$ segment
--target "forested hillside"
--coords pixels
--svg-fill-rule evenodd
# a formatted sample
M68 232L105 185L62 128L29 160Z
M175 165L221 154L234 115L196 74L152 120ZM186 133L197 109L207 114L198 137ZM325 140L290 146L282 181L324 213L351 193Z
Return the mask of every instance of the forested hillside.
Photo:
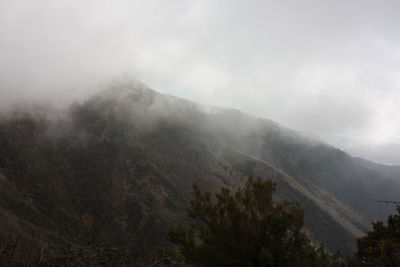
M394 210L391 206L381 204L376 200L396 200L400 192L400 184L381 170L374 169L335 148L305 137L274 122L242 113L236 110L208 107L153 91L142 85L115 85L83 102L75 103L65 111L37 106L3 113L0 122L0 229L0 243L16 243L15 256L23 262L33 258L45 247L48 254L60 247L100 247L115 248L121 253L136 258L150 257L159 248L167 245L164 232L172 225L186 222L184 214L194 181L207 191L217 191L222 185L234 188L242 185L246 175L276 180L278 198L299 202L304 209L306 230L317 243L321 242L331 250L349 253L355 250L355 238L363 235L369 229L371 220L382 219Z

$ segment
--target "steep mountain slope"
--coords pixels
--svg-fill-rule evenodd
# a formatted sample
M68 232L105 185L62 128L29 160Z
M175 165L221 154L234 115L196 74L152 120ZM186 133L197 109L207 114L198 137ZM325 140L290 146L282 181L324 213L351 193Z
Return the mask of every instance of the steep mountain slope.
M330 134L324 134L322 137L325 141L345 151L351 155L355 157L360 157L379 164L396 166L394 165L400 165L400 144L394 143L374 144L374 142L370 140L365 140Z
M317 242L322 242L329 248L347 253L353 251L355 244L354 237L362 235L369 227L369 221L382 218L392 211L392 207L375 202L384 199L394 199L400 192L398 183L360 163L341 151L329 146L306 138L273 122L232 110L204 107L192 102L160 94L140 85L113 87L83 103L73 105L66 114L40 109L14 112L3 116L0 121L0 214L4 219L0 221L0 243L20 239L16 253L20 259L35 257L35 252L27 253L29 247L35 246L88 245L115 247L136 257L145 257L164 245L164 232L170 225L185 221L184 210L188 202L193 182L197 182L202 188L213 191L223 185L235 188L241 185L245 176L251 175L275 179L278 183L277 197L298 201L304 207L306 228Z
M400 166L394 165L387 165L375 163L365 159L360 158L356 158L353 160L355 160L360 164L367 168L376 172L378 172L384 176L391 179L392 180L400 183ZM398 198L395 200L398 200L399 196Z

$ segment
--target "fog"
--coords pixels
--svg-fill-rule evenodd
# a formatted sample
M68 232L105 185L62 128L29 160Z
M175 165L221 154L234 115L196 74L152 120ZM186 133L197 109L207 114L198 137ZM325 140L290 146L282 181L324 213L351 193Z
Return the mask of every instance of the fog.
M63 105L97 91L105 83L124 74L131 75L154 90L211 105L231 107L274 120L292 128L315 134L334 134L379 142L400 142L400 37L398 33L400 2L395 0L308 1L179 1L175 0L123 1L61 1L53 0L19 1L0 0L0 106L6 107L17 102L40 101L57 105Z

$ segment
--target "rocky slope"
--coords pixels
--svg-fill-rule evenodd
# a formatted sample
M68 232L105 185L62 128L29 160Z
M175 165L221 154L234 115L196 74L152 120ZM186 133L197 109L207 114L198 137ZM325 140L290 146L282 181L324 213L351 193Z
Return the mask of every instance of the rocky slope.
M270 121L233 110L202 106L192 102L161 94L137 84L116 86L83 102L72 105L67 112L38 108L3 114L0 120L0 232L0 243L17 243L14 256L23 260L35 257L45 248L69 245L114 247L134 257L141 258L151 255L157 248L165 245L164 232L171 225L185 221L184 210L190 197L192 183L197 182L204 190L215 191L221 186L236 187L242 184L244 177L250 175L277 180L278 186L277 197L300 202L305 211L306 229L316 241L324 243L329 249L350 253L355 247L355 238L366 232L371 220L382 219L393 211L393 207L375 201L396 199L400 192L398 182L335 148L310 139Z

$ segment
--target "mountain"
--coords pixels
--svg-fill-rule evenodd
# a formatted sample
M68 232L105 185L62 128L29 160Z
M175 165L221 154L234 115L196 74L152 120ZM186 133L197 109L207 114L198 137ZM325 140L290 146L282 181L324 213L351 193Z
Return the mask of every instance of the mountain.
M389 143L377 144L369 140L362 140L345 136L341 136L332 134L323 134L322 139L331 144L345 151L354 157L358 157L362 158L381 164L393 166L400 166L400 144L394 143Z
M363 235L370 228L370 221L381 219L394 211L394 207L376 201L396 199L400 192L399 182L338 149L281 126L274 122L230 109L203 106L193 102L155 92L139 84L119 85L112 87L81 103L75 103L65 112L50 108L36 107L2 114L0 122L0 244L15 244L15 257L26 262L44 251L55 253L57 247L112 247L135 258L148 258L159 248L168 245L164 239L164 233L169 226L187 222L184 213L188 203L194 181L207 191L216 191L222 186L238 188L249 175L276 180L279 186L275 197L299 202L305 211L305 227L316 242L323 242L330 250L351 253L355 248L355 238Z
M366 168L379 173L385 177L389 178L389 179L397 182L400 183L400 166L394 165L386 165L377 163L361 158L354 158L354 160L359 161L357 162ZM399 199L398 198L392 200L392 201L396 201Z

